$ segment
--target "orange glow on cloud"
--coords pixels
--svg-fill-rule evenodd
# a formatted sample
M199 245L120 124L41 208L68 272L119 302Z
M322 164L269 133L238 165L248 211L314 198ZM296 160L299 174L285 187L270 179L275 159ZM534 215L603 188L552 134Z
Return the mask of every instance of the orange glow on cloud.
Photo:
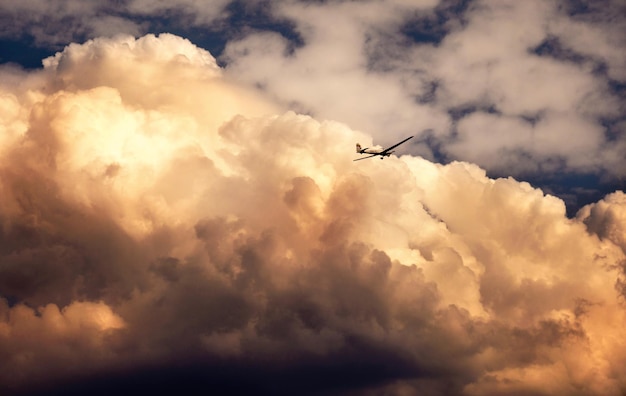
M123 36L74 44L44 62L44 70L22 73L0 87L0 215L2 238L0 259L0 380L10 390L29 389L32 379L63 382L121 367L127 376L136 368L185 360L254 368L260 359L265 370L289 366L305 371L309 364L337 364L337 375L356 375L355 390L440 394L576 394L619 395L626 391L626 361L624 264L626 260L626 201L621 191L583 209L575 219L567 219L563 202L515 179L491 179L476 165L460 162L442 165L412 156L352 163L354 142L371 143L371 138L344 125L290 112L223 76L212 55L181 38L164 34L136 39ZM357 361L372 367L371 379L353 371Z

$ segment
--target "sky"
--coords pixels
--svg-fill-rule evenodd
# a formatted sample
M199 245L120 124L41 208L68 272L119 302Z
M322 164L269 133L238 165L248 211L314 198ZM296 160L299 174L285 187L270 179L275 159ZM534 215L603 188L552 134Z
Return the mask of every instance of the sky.
M66 1L0 0L0 367L0 393L10 395L130 394L140 391L170 394L455 395L623 395L626 391L626 193L626 10L623 1L546 0L538 1L423 0L349 1ZM414 135L390 157L356 162L355 144L387 146Z

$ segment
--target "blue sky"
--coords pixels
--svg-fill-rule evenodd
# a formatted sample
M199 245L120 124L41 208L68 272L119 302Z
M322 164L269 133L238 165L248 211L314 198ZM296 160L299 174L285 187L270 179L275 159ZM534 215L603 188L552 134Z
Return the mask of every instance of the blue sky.
M14 395L156 392L160 393L490 395L548 394L623 395L626 390L626 309L626 195L623 191L626 172L626 12L623 1L526 0L209 1L186 0L60 1L0 1L0 393ZM355 162L355 144L386 146L415 135L390 158Z

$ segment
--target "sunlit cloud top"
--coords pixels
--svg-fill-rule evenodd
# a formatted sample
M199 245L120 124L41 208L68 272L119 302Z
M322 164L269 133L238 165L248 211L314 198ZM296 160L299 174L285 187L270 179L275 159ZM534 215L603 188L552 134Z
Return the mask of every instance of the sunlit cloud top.
M239 81L255 86L292 110L325 119L340 120L379 139L384 145L406 135L417 135L408 151L442 163L462 159L479 164L495 176L511 175L534 183L566 200L570 217L582 206L616 189L623 189L624 165L624 84L626 80L625 32L624 7L620 0L602 2L558 0L551 1L503 2L450 0L331 2L268 1L170 2L136 0L111 4L76 0L56 2L0 2L0 18L5 21L1 34L2 60L37 67L41 59L70 43L123 33L137 37L147 33L171 32L187 37L216 56L227 74Z

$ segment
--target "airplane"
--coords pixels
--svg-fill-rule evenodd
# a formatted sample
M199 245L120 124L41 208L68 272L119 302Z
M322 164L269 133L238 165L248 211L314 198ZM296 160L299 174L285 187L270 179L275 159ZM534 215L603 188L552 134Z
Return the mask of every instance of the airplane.
M356 152L360 154L372 154L366 157L355 159L352 161L357 161L367 159L376 156L381 156L381 160L389 156L393 153L392 149L404 143L415 136L411 136L394 145L383 150L379 149L361 148L361 146L358 142L356 145Z

